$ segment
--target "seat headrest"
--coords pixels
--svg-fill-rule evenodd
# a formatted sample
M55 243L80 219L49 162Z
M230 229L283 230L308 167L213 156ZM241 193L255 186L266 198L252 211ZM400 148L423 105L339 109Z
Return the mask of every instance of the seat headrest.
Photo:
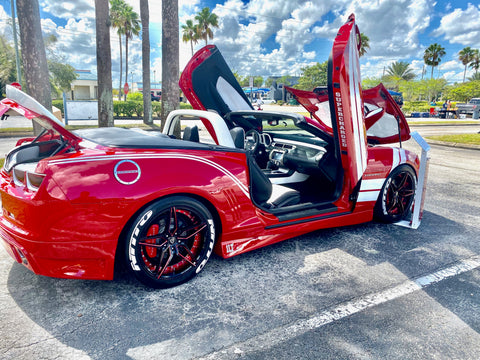
M244 149L245 133L244 129L240 127L235 127L230 130L230 131L235 147L240 149Z
M184 129L184 133L182 138L183 140L195 142L199 142L199 131L197 126L196 125L192 127L187 127Z

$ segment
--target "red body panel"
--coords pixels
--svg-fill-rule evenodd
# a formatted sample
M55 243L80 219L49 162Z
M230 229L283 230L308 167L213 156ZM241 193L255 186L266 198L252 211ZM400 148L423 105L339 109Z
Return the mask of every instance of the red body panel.
M113 279L116 254L125 252L122 236L140 212L155 201L177 195L189 196L203 203L213 215L218 234L214 250L218 255L227 258L318 229L356 224L372 220L374 207L386 177L398 164L408 164L417 172L419 164L416 155L401 149L386 147L367 147L363 118L363 106L358 69L355 20L351 17L335 40L332 56L331 89L330 88L332 119L336 119L331 130L309 118L306 122L335 137L335 153L343 168L339 184L340 192L331 205L308 215L299 211L284 217L255 205L252 200L249 168L246 151L217 146L182 146L180 140L163 147L118 147L93 144L64 129L59 130L69 141L69 146L59 152L32 162L30 172L41 176L43 180L36 190L29 187L28 178L23 182L14 179L16 168L8 166L9 157L0 173L0 237L10 255L36 273L53 277L95 279ZM3 101L0 110L18 109L26 115L39 118L47 123L55 121L47 115L31 111L8 99ZM212 47L207 47L195 55L183 74L192 72L210 56ZM194 107L200 109L204 108L191 83L184 79L181 87ZM214 128L204 119L205 124L215 140ZM371 95L378 101L376 92ZM309 143L317 148L321 146Z

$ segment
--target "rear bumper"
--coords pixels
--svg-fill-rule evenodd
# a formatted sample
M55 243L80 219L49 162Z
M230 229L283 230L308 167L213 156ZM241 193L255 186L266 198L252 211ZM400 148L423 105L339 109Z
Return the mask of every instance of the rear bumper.
M17 262L25 266L36 274L41 275L60 278L109 280L113 279L115 252L117 241L99 241L84 243L73 242L65 243L32 240L18 234L12 229L8 228L8 221L0 215L0 238L8 254Z

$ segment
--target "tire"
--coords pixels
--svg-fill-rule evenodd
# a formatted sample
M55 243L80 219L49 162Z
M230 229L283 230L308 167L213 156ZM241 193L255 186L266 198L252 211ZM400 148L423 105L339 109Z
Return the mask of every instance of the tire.
M196 200L183 196L174 196L157 201L143 210L135 220L127 234L126 249L127 264L138 280L150 287L157 288L168 288L184 283L198 274L205 266L213 250L215 239L215 226L212 216L206 207Z
M374 209L374 215L377 220L388 223L392 223L400 221L409 215L414 198L416 186L416 175L410 166L406 165L400 165L391 172L384 184Z

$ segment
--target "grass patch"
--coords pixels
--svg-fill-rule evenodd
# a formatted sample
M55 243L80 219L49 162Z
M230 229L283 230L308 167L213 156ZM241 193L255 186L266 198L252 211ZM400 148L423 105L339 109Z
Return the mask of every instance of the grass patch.
M429 139L447 142L466 144L480 145L480 134L478 133L476 134L462 134L446 135L442 135L432 136L426 137Z
M33 132L33 128L32 127L26 128L2 128L0 129L0 133L4 133L2 132L9 133L18 133Z
M5 160L4 158L0 158L0 168L2 168L4 164Z
M425 121L407 120L408 124L411 125L478 125L479 123L478 121L460 120L445 120Z

